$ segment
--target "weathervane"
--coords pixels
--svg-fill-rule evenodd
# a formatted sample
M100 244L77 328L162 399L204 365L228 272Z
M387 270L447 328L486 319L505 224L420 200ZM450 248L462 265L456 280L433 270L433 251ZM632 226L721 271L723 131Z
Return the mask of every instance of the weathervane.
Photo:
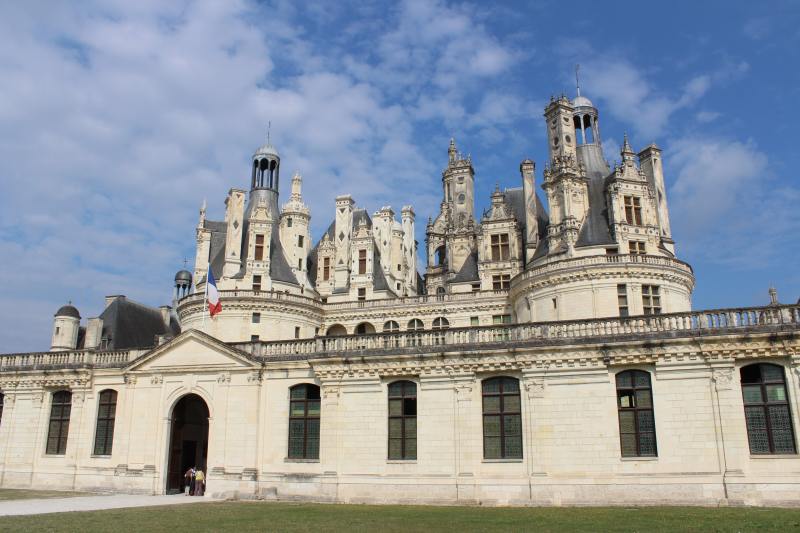
M580 64L576 64L575 71L576 84L577 92L577 96L580 96L580 91L579 74Z

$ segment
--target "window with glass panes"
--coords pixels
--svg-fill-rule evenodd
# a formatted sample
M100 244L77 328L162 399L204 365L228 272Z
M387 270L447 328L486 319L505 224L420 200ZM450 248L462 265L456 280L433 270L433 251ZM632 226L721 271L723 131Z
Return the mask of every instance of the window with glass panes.
M626 284L618 284L617 287L618 304L619 310L619 314L621 317L625 317L629 316L629 308L628 303L627 288Z
M67 442L71 410L71 392L67 391L58 391L52 394L52 400L46 449L46 453L52 455L65 455Z
M367 250L359 250L358 265L358 274L365 274L366 272L367 254Z
M651 285L642 285L641 289L642 291L643 311L645 315L661 314L660 290L659 286Z
M492 276L493 284L493 290L508 290L510 287L510 275L506 274L496 275Z
M117 392L113 390L108 389L100 392L99 399L94 449L94 455L111 455L112 451L115 422L115 415L117 400Z
M255 275L253 276L253 280L252 287L253 291L261 291L262 277L261 275Z
M263 260L264 244L264 235L255 235L255 248L254 259L258 261Z
M417 456L417 435L416 431L417 401L417 387L415 383L410 381L398 381L390 384L388 388L388 459L393 460L415 460Z
M657 450L650 373L638 370L630 370L616 374L616 381L620 440L622 457L644 457L657 455Z
M645 242L639 241L629 241L629 253L636 255L642 255L646 254Z
M496 235L491 235L491 256L493 261L508 260L510 255L509 248L509 234L498 234Z
M327 282L330 278L330 258L326 256L323 260L323 280Z
M751 454L796 454L796 447L785 379L784 367L764 363L745 366L740 372L747 431Z
M624 203L625 217L628 224L640 226L642 224L641 205L641 201L639 197L631 196L623 196Z
M484 380L482 384L484 459L521 459L523 455L522 444L521 399L518 379L509 377L498 377Z
M320 417L320 388L312 384L301 384L290 388L289 444L288 449L288 457L292 459L319 459Z

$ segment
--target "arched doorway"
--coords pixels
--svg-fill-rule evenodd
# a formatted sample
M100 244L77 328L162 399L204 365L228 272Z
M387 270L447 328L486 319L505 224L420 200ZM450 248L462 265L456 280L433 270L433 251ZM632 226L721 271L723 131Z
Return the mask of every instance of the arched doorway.
M209 419L209 411L206 403L201 397L195 394L187 394L176 403L173 409L170 435L169 460L166 489L167 493L181 492L184 487L184 473L193 466L202 469L207 475L207 462Z

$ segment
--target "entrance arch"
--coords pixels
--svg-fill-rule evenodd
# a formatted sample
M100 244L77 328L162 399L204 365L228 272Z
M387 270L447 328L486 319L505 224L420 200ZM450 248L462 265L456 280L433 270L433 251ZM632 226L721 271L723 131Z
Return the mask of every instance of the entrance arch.
M207 463L209 420L209 410L205 401L199 396L195 394L187 394L176 403L172 411L169 450L169 461L167 473L166 493L183 492L184 484L184 473L193 465L207 473Z

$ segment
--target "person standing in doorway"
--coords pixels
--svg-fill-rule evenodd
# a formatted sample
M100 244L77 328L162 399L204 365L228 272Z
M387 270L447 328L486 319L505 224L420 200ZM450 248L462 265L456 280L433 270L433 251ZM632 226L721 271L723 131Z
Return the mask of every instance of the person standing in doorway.
M188 489L188 495L190 496L194 495L195 490L196 478L196 470L194 466L192 466L187 471L184 476L186 480L186 486Z
M199 496L203 496L205 488L205 478L204 473L201 469L197 469L195 475L195 484L194 495Z

